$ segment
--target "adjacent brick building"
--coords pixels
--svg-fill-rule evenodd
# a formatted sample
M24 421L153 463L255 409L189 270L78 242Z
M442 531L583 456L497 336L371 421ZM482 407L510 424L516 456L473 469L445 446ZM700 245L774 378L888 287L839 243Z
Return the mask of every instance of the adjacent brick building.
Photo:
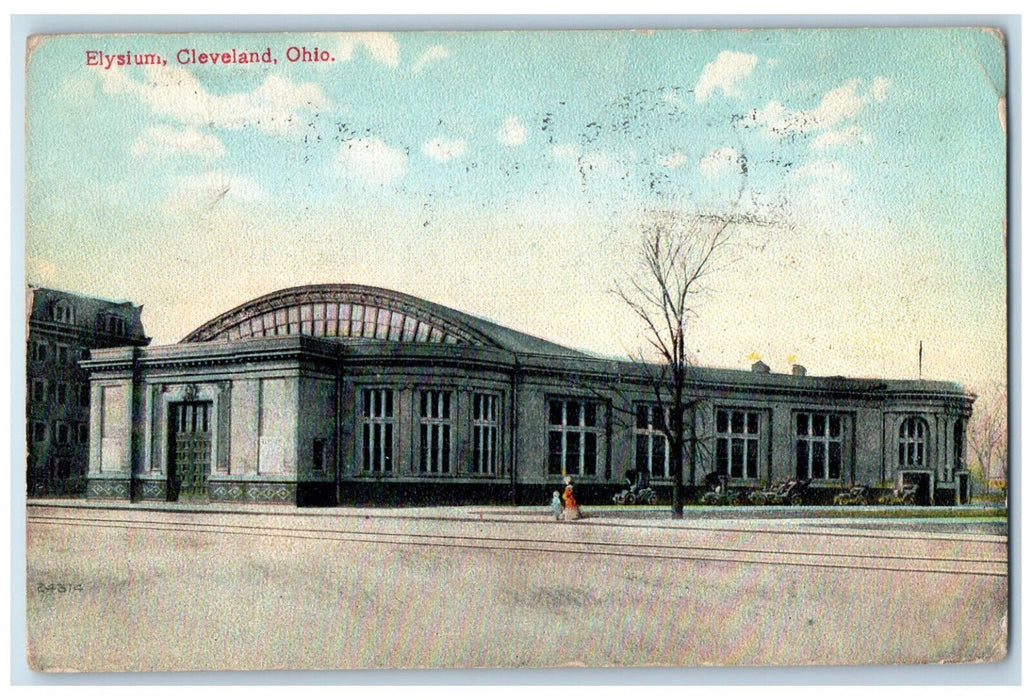
M128 302L110 301L47 288L30 286L27 291L27 379L26 389L27 491L30 496L53 495L85 495L89 455L89 375L79 364L93 349L145 345L150 341L145 337L141 319L141 308Z

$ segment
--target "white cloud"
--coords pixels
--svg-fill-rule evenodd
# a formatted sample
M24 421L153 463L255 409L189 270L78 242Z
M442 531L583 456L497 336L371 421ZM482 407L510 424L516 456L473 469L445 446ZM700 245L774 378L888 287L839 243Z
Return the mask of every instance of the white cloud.
M808 133L828 129L833 129L843 122L856 116L871 99L883 99L888 80L876 79L869 97L858 93L860 79L853 79L831 90L824 95L820 103L814 110L787 111L778 100L773 100L762 109L753 109L746 118L749 123L765 126L771 135L780 136L795 133Z
M357 32L340 34L339 55L346 61L351 61L356 47L361 47L376 61L393 68L397 67L399 63L399 45L392 34L383 32Z
M847 118L855 116L863 106L866 100L857 94L859 79L854 79L837 88L830 91L825 95L820 104L813 114L816 121L815 128L832 127Z
M733 146L713 149L699 160L698 166L701 174L708 179L716 179L731 173L737 166L739 159L739 153Z
M466 143L464 139L460 139L452 141L439 137L425 142L422 147L422 152L427 156L440 162L444 162L460 157L466 150Z
M197 175L179 179L173 189L172 196L166 200L166 205L175 209L190 209L200 205L213 206L226 199L243 202L254 202L264 198L264 193L261 187L251 179L234 175L223 171L210 171Z
M811 148L816 149L824 149L846 144L861 142L870 142L870 137L867 132L857 125L852 125L838 130L827 131L816 136L811 143Z
M344 143L338 152L338 163L341 174L349 179L366 184L386 185L402 177L407 170L408 156L404 151L390 147L378 137L363 139L353 139Z
M696 101L701 102L706 100L715 89L721 89L725 96L739 96L740 92L735 87L735 83L751 74L757 63L758 59L756 55L739 52L721 51L713 62L706 65L695 88Z
M148 156L161 157L180 154L216 158L221 157L226 149L218 138L192 127L180 130L165 126L155 126L143 131L129 149L134 156Z
M658 165L672 169L676 169L687 163L688 158L683 152L673 152L673 153L662 155L657 158Z
M871 97L878 102L883 102L886 98L886 93L891 81L887 78L882 76L877 76L874 81L870 91Z
M177 67L146 67L143 82L135 82L123 70L115 69L102 72L103 88L107 94L128 94L137 98L155 113L195 127L239 129L254 127L266 133L288 133L299 128L303 112L325 108L329 103L318 86L312 83L296 84L278 75L269 75L254 92L217 95L208 93L197 78L188 70Z
M431 63L442 60L450 56L450 51L445 47L441 45L434 45L427 49L417 60L412 68L412 72L417 74L421 72Z
M504 121L498 131L498 140L502 143L508 146L518 146L524 143L526 139L526 128L516 116L509 116Z

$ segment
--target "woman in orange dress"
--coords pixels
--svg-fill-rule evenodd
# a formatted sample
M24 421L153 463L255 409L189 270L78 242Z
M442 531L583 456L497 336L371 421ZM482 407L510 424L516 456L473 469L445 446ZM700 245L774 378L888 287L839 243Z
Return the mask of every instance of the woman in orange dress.
M579 507L575 499L573 490L572 479L570 476L566 476L564 481L566 485L562 496L564 505L564 520L569 521L580 518L580 514Z

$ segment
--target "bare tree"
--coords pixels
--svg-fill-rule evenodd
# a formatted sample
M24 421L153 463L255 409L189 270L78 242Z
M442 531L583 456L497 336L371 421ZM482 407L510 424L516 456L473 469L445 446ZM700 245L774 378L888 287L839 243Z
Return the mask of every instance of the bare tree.
M683 518L684 488L684 465L686 454L689 462L689 483L694 489L698 438L695 418L697 398L692 391L692 362L688 347L690 322L696 317L700 295L706 292L708 279L728 262L733 219L703 215L689 216L673 212L654 212L642 227L635 253L638 268L627 284L615 286L615 293L644 324L645 341L651 350L650 357L640 350L635 358L649 378L657 405L663 408L666 417L661 426L668 442L673 485L671 512L674 519Z
M1006 478L1008 446L1007 395L1006 386L997 385L992 392L975 402L968 432L968 442L970 453L973 457L972 469L983 485L983 493L988 493L991 481L996 473Z

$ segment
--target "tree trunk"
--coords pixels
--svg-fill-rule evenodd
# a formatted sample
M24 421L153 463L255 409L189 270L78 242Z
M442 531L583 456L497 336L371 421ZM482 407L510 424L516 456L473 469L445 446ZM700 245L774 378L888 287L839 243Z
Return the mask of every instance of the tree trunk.
M697 443L695 407L693 403L690 407L689 426L690 424L689 435L688 455L689 461L689 472L690 476L688 484L688 497L694 501L695 496L696 472L696 447Z
M672 422L671 429L673 440L672 448L674 461L673 468L673 483L671 505L671 519L683 519L683 504L684 498L683 494L684 450L684 422L682 398L680 387L675 387L674 405L671 414Z

